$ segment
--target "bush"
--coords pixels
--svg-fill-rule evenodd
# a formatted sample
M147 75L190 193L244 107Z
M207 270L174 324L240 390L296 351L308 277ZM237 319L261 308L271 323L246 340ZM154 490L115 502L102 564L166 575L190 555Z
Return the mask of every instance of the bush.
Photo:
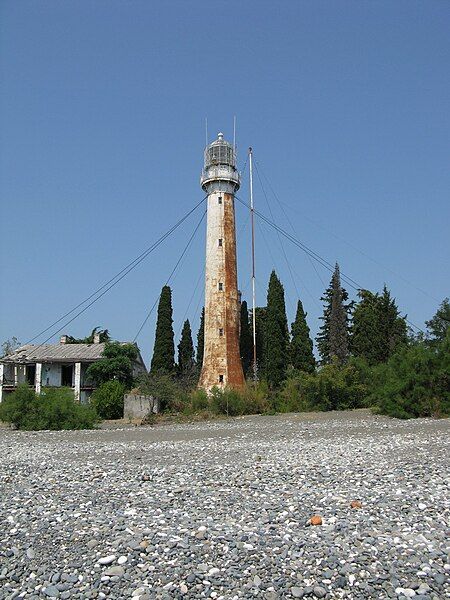
M361 358L357 360L351 359L348 364L341 366L335 363L324 366L316 373L297 372L290 375L273 401L274 408L279 412L292 412L343 410L363 407L367 406L367 399L370 387L370 370Z
M123 417L124 401L124 396L126 389L124 385L118 381L115 380L104 383L92 393L91 403L99 416L103 419L119 419Z
M28 430L40 430L44 429L57 430L82 429L92 429L98 421L98 416L92 407L75 402L72 389L66 388L44 388L39 396L25 384L18 386L17 391L7 397L0 405L0 419L10 423L19 429Z
M426 342L420 341L406 348L402 349L391 358L386 365L382 365L374 370L374 383L371 398L375 405L377 412L398 418L428 417L433 416L438 417L450 414L450 333L440 345L430 347Z
M140 377L137 389L139 393L152 396L160 401L161 411L182 412L189 403L189 397L186 391L170 374L160 373L145 374Z

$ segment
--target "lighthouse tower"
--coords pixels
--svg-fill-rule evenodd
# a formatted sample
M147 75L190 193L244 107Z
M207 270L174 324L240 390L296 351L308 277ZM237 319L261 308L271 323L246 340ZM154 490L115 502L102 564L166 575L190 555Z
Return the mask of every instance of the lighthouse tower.
M204 167L201 178L202 189L207 193L207 226L206 249L204 354L199 386L208 391L215 386L237 389L242 388L245 382L242 368L239 345L240 316L239 295L237 287L237 270L234 195L241 185L237 168L234 146L223 139L223 134L219 132L217 140L207 146L204 155Z

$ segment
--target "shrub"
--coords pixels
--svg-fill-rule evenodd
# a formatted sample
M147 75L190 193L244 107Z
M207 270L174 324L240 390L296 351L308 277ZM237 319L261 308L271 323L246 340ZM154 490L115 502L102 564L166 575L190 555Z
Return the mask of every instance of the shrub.
M99 416L103 419L119 419L123 417L125 386L121 383L119 381L113 380L104 383L92 393L91 403Z
M430 347L425 342L419 341L407 348L403 348L390 359L386 365L382 365L374 371L374 384L371 399L375 403L377 412L399 418L441 416L450 414L450 333L440 345Z
M138 382L138 388L139 393L149 395L160 400L161 411L182 412L189 402L188 394L180 383L174 379L173 375L157 372L152 374L145 374L141 376Z
M319 410L323 411L352 409L366 406L370 382L370 372L364 361L351 359L348 364L341 366L335 362L324 366L316 373L297 372L291 373L281 389L275 397L273 403L275 410L282 412Z
M88 405L83 405L75 402L72 390L68 388L44 388L40 395L36 395L34 391L25 384L18 386L17 391L7 397L0 405L0 419L10 423L19 429L28 430L40 430L44 429L57 430L80 429L92 429L98 421L98 417L94 409Z
M207 410L209 407L209 402L207 393L203 389L199 389L192 392L190 396L190 403L188 407L189 411L196 412Z

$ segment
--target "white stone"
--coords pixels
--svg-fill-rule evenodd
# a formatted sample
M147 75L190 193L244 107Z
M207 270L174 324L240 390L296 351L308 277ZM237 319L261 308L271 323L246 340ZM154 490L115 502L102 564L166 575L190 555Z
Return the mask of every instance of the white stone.
M104 565L108 565L112 563L116 558L116 556L114 555L108 555L108 556L100 558L98 561L99 564Z

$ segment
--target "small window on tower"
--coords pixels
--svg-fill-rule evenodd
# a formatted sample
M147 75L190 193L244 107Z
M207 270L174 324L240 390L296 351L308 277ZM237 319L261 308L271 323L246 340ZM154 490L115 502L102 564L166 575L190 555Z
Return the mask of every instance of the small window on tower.
M223 383L224 381L224 377L221 373L221 375L219 375L219 383Z
M221 204L222 204L222 198L220 195L218 198L218 203Z
M219 328L219 336L223 336L223 328Z
M221 247L223 246L223 242L222 238L219 238L218 241L218 246Z
M219 291L223 291L223 283L221 282L219 282L218 287Z

